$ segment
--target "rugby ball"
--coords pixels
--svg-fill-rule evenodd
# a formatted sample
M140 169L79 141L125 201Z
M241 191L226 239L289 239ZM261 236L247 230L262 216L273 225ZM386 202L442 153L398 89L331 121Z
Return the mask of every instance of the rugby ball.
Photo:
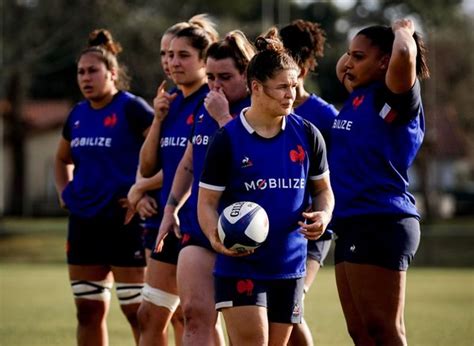
M226 248L241 252L257 248L266 240L269 229L269 222L267 213L259 204L247 201L236 202L230 205L223 210L219 217L218 224L218 234L221 241Z

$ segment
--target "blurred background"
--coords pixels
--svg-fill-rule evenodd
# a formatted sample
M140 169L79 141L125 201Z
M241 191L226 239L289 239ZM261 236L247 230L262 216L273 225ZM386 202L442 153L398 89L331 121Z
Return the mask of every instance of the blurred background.
M297 18L319 22L327 33L326 55L321 61L317 72L311 80L311 89L330 102L339 106L346 96L335 76L334 68L337 60L347 48L348 39L360 28L375 23L390 24L395 18L408 17L414 20L418 31L422 33L429 49L429 64L433 78L423 83L423 88L427 130L424 144L411 173L411 187L416 196L426 222L474 214L474 102L471 96L474 86L474 0L335 0L331 1L305 0L154 0L112 0L1 0L0 51L0 216L42 216L65 215L58 207L54 186L53 165L56 145L61 133L61 127L72 105L82 98L76 83L76 58L81 49L85 47L88 33L95 28L108 28L125 49L119 57L133 78L131 90L151 102L157 87L164 77L159 64L159 48L162 31L176 22L186 20L197 13L208 12L217 22L220 35L237 28L241 29L252 39L273 25L284 25Z
M124 49L119 58L133 77L131 91L151 102L157 87L164 78L159 61L160 38L165 29L198 13L209 13L217 23L221 36L232 29L240 29L253 39L273 25L281 26L299 18L319 22L328 35L325 56L319 63L318 71L311 77L309 89L339 107L347 96L337 80L335 73L336 60L347 50L348 41L357 30L371 24L390 24L395 18L408 17L414 20L429 49L428 61L432 77L422 84L427 129L424 144L410 173L411 187L423 216L421 245L410 274L408 293L408 327L414 345L474 345L474 97L474 0L187 0L0 0L0 345L62 345L74 343L74 311L65 262L66 212L59 208L54 185L54 159L63 124L73 104L82 98L76 83L76 58L86 44L89 32L97 28L108 28ZM331 266L332 254L327 259L328 266L318 275L317 288L307 300L309 324L324 332L315 335L318 344L350 345L338 303ZM120 313L114 310L110 326L113 345L131 345L130 335Z
M454 251L464 266L474 263L473 246L466 251L459 251L459 247L473 244L474 234L474 104L472 96L474 86L474 0L252 0L159 0L113 0L1 0L0 5L1 20L0 39L0 235L9 233L7 222L29 218L67 216L58 206L54 182L54 157L63 124L73 104L82 98L76 83L76 56L86 44L89 32L96 28L108 28L124 49L119 58L132 76L132 91L151 102L157 87L164 78L159 61L160 38L165 29L198 13L208 12L217 23L221 36L232 29L242 29L252 40L273 25L282 26L298 18L319 22L327 33L326 52L315 74L310 79L310 89L338 107L347 96L335 76L335 62L346 50L350 39L360 28L374 23L389 24L396 18L411 17L426 42L429 50L428 61L433 76L422 85L427 127L424 144L410 173L411 187L423 216L425 238L435 237L434 229L443 228L441 242L451 242L444 235L453 236Z

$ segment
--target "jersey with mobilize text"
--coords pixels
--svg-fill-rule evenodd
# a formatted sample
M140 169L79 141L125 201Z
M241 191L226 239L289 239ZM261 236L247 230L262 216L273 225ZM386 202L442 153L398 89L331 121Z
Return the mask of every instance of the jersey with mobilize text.
M404 94L397 95L390 92L384 84L377 82L354 90L335 119L331 134L331 146L329 152L329 161L331 169L331 182L335 197L335 207L333 219L372 214L393 214L418 216L413 196L408 192L408 171L421 145L425 131L423 107L421 102L419 81L416 82L412 89Z
M86 218L95 216L110 206L116 206L119 198L126 197L129 189L135 180L138 163L139 153L144 138L143 133L150 125L153 119L153 110L145 101L128 92L120 91L114 97L111 103L100 109L93 109L87 100L79 103L73 108L63 128L63 137L70 142L72 158L74 165L73 180L67 185L62 195L67 207L72 214Z
M215 276L246 277L258 279L281 279L298 278L305 275L305 266L307 241L299 231L298 221L303 221L302 212L307 209L309 200L308 179L322 179L328 172L324 140L314 125L296 115L291 114L283 118L281 131L272 138L263 138L257 134L246 120L244 109L239 117L233 120L217 132L209 148L199 187L223 192L220 203L220 211L229 204L239 201L254 201L265 209L269 218L269 233L265 242L251 255L237 258L222 255L218 255L215 268Z
M193 174L194 176L191 195L188 201L192 207L194 211L192 219L192 226L188 231L192 237L200 239L200 242L208 243L208 239L201 230L197 217L197 205L199 182L204 165L205 158L209 144L213 136L219 128L219 125L206 110L204 104L197 113L195 120L191 142L193 146ZM250 97L247 97L242 100L234 103L230 105L230 113L233 118L239 115L242 109L250 105Z
M163 171L163 183L161 191L161 204L164 208L169 195L177 168L186 148L188 139L192 131L194 120L194 113L203 101L209 89L206 83L186 98L180 90L176 90L177 96L171 104L167 115L162 125L159 151L158 155ZM180 210L179 216L181 222L181 226L184 230L189 227L189 217L191 210L188 202Z

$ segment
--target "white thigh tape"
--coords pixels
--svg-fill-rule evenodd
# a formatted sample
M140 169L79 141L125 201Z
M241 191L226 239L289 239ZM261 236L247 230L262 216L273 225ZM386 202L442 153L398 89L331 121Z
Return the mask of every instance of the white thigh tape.
M143 292L143 299L157 306L161 306L166 308L173 312L176 310L180 302L179 296L154 288L147 284L144 285Z
M106 301L110 300L111 294L110 290L112 287L112 282L104 281L96 281L76 280L72 280L71 285L73 293L76 299L86 299L93 300Z
M116 282L116 290L117 296L119 300L120 305L137 304L141 303L142 299L142 295L143 283L120 283Z

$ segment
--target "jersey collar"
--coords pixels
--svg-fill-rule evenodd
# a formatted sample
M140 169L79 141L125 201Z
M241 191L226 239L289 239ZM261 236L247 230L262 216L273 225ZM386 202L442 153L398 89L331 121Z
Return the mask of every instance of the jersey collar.
M244 115L244 114L247 110L250 107L245 107L247 108L243 108L239 116L242 123L242 124L247 131L251 134L255 133L255 131L247 121ZM281 126L281 130L285 130L286 124L286 115L283 119Z

